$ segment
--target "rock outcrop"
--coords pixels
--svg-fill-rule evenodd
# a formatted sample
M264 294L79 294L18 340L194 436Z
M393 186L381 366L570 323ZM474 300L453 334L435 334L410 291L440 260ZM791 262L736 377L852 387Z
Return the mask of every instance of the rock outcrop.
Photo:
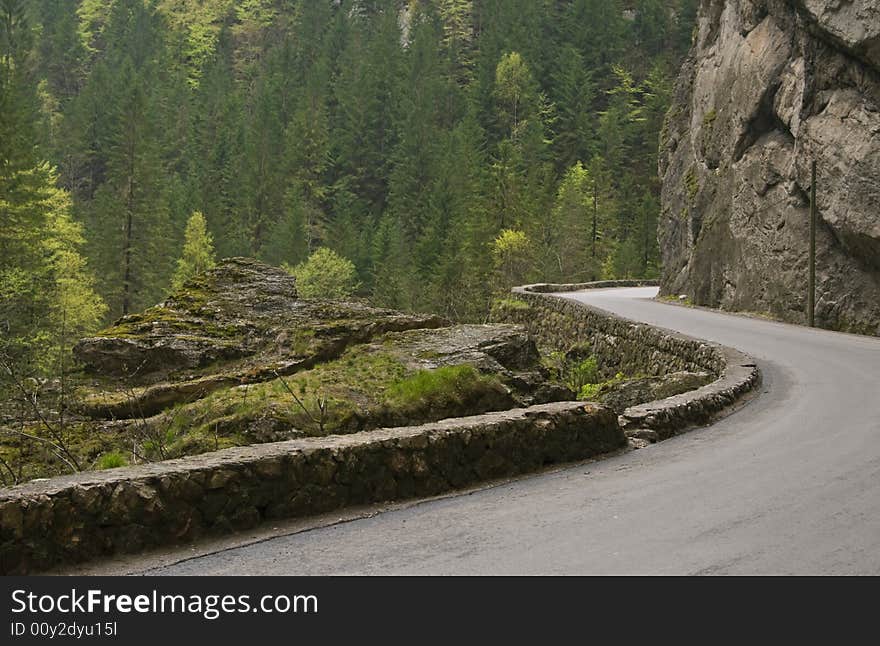
M695 390L714 381L714 376L705 372L696 373L692 372L681 371L667 375L624 380L620 383L611 382L606 388L597 394L594 400L607 406L618 413L622 413L628 408L657 400L661 400Z
M161 304L140 313L124 317L94 337L82 340L74 351L88 373L78 389L77 410L106 435L136 434L147 447L161 446L161 456L196 453L227 445L282 441L304 436L357 432L373 428L402 426L575 398L575 393L551 381L534 342L523 328L511 325L453 325L438 317L373 308L361 302L300 299L292 275L250 259L236 258L223 261L218 267L193 278Z
M246 258L225 259L217 268L194 277L162 304L122 318L95 337L83 339L73 348L77 359L93 374L116 377L143 384L159 381L178 371L202 372L216 362L231 362L223 372L259 382L277 370L283 374L306 368L318 362L339 356L349 344L365 342L387 332L440 327L449 323L434 315L414 315L371 307L359 302L311 301L299 299L294 278L283 270Z
M682 69L661 139L660 172L663 183L663 207L659 235L663 259L662 294L688 294L695 303L732 309L766 312L793 322L804 322L807 300L810 172L813 159L818 165L817 322L825 327L880 335L880 0L702 0L693 48Z

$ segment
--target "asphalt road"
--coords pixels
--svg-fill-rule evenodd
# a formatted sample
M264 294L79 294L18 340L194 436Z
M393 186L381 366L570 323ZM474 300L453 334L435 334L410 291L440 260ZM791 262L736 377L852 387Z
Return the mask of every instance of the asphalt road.
M858 337L652 302L656 289L613 289L566 295L624 316L736 347L755 356L764 373L764 393L743 409L720 422L639 451L462 495L423 503L342 524L306 531L202 556L150 571L159 574L488 574L880 574L880 339Z

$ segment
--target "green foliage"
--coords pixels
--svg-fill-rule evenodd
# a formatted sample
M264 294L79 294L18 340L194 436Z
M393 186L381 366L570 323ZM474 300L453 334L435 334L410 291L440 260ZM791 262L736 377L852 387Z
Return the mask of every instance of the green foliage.
M42 160L37 144L38 102L33 83L32 48L34 42L25 3L18 0L4 0L0 30L0 184L0 355L15 364L17 370L30 375L57 371L74 341L80 336L96 329L107 309L94 290L94 278L82 253L83 239L82 226L72 218L70 194L57 186L58 175L48 162Z
M548 217L541 220L540 227L539 263L542 279L552 282L575 282L591 280L597 276L598 262L593 253L594 245L600 247L599 236L608 226L601 214L597 213L596 181L581 162L576 162L564 175L558 189L554 205ZM596 241L592 241L595 218Z
M565 377L566 385L572 390L579 393L585 385L594 384L600 380L600 373L596 357L590 356L583 360L567 367Z
M69 195L69 252L53 252L66 275L68 321L97 292L77 329L155 304L198 265L212 238L218 257L242 255L299 266L320 248L332 248L353 263L356 277L344 279L383 306L436 311L456 320L486 320L495 292L529 280L591 280L604 276L653 276L659 269L655 234L660 189L656 179L657 144L678 63L690 45L696 0L569 0L565 2L440 0L400 3L389 0L329 2L262 0L4 0L5 16L0 37L0 153L4 227L0 239L4 317L21 347L46 343L26 333L47 309L55 279L42 260L50 228L43 191L58 187ZM186 233L193 212L204 213L206 227ZM203 249L178 255L196 236ZM509 231L523 235L529 244L517 245Z
M496 69L494 93L499 106L500 118L503 127L509 131L511 137L516 140L535 111L537 99L537 85L528 67L519 52L512 52L503 56L499 62Z
M563 384L575 393L580 392L585 385L595 384L601 381L601 374L596 357L590 354L589 345L586 344L570 348L568 352L551 352L543 357L543 361L552 379Z
M128 460L123 454L117 451L112 451L103 454L99 457L96 466L97 469L102 470L116 468L126 466L128 465Z
M298 293L305 298L343 299L352 295L358 288L355 266L351 261L326 248L320 248L311 255L307 260L293 268L288 268L291 274L296 276Z
M521 231L510 229L504 229L493 241L491 247L492 258L499 285L503 291L524 282L532 259L532 245L527 235Z
M521 313L528 312L532 307L525 301L513 298L495 298L492 303L492 320L500 320L502 312L514 312Z
M183 284L192 277L216 266L212 235L208 232L207 225L204 215L196 210L188 221L184 236L184 243L182 255L177 262L177 269L172 280L172 289L176 291L182 288Z
M584 401L594 401L603 394L608 392L613 389L619 384L626 379L624 373L617 373L613 379L584 384L578 391L578 399Z

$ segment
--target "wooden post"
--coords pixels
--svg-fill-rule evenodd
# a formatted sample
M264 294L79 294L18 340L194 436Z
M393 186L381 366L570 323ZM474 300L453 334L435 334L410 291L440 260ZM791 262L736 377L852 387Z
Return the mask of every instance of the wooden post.
M816 271L816 244L817 210L816 196L817 188L817 164L814 159L811 166L811 187L810 210L810 238L809 261L809 282L808 305L808 323L810 327L815 327Z
M595 178L593 184L593 204L594 208L593 212L592 229L592 257L595 258L596 254L597 229L598 211L598 188Z

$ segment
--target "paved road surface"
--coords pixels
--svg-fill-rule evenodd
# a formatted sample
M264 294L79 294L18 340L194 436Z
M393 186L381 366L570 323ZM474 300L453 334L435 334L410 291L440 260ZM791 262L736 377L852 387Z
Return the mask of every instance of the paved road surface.
M603 290L566 295L631 318L733 346L756 356L765 376L764 394L726 420L657 445L606 460L525 479L467 495L428 502L344 524L303 532L178 563L153 572L169 574L574 574L880 573L880 339L844 335L648 301L656 289Z

